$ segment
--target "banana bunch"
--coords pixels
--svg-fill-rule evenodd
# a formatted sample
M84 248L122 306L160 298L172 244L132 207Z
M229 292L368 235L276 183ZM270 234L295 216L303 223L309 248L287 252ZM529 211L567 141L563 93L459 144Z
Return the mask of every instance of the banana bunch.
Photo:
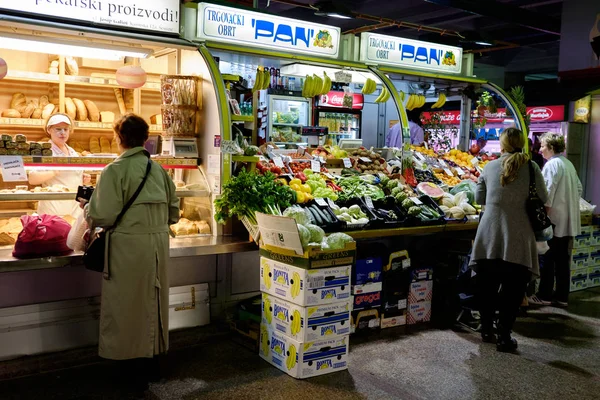
M375 81L369 78L368 78L366 82L363 86L362 90L362 94L364 94L366 95L374 93L376 89L377 85Z
M271 287L271 273L269 263L264 259L261 261L262 265L262 273L263 283L268 291Z
M269 341L269 336L267 328L263 325L261 325L261 329L260 340L261 350L264 356L268 358L270 350Z
M380 94L375 101L375 103L381 103L388 102L386 101L390 98L391 94L385 86L384 86Z
M272 322L272 314L271 303L268 295L264 294L263 295L263 299L262 303L263 309L263 315L265 315L266 320L270 325Z
M315 74L311 76L307 74L303 85L302 92L302 96L307 98L311 98L315 96L320 95L326 94L330 91L332 86L332 82L329 76L324 72L324 79Z
M439 97L437 101L431 108L440 108L445 104L446 100L446 96L444 93L440 93Z
M300 276L296 271L292 276L292 280L291 295L294 300L300 293L300 280L301 282Z
M294 368L296 364L296 359L297 351L294 345L290 344L288 352L289 353L287 357L286 364L288 371Z
M263 90L267 89L270 85L271 75L268 69L263 67L258 67L256 71L256 78L252 89L252 93L258 90Z
M424 95L411 94L406 104L406 109L408 110L412 110L416 108L421 108L425 104L425 100L426 100Z
M323 95L327 94L331 90L332 84L332 82L330 78L326 73L324 70L324 79L323 88L320 94Z
M294 310L291 320L292 321L290 329L291 331L291 335L294 336L300 332L301 328L301 316L299 311L298 310Z

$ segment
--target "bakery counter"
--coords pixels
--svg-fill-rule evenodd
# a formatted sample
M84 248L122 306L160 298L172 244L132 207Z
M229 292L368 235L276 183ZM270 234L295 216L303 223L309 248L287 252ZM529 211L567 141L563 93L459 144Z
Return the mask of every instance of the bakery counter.
M258 250L256 244L247 237L213 236L196 236L198 237L176 238L172 238L170 244L170 258L204 256L235 253ZM18 259L12 256L12 246L2 246L0 249L0 273L68 267L78 267L83 268L82 257L82 252L75 252L69 255L26 259Z

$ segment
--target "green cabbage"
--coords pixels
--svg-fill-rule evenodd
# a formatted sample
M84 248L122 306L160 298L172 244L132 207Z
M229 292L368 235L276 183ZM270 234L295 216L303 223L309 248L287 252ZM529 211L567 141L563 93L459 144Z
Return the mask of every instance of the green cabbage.
M346 243L354 242L353 238L344 233L338 232L330 235L326 238L324 242L326 243L328 249L337 250L345 249Z
M310 241L312 242L316 242L320 243L323 239L325 233L321 227L311 224L309 224L305 226L310 232L311 236L310 237Z
M297 224L298 229L300 236L301 243L303 247L303 248L308 246L307 245L311 242L311 233L308 228L303 225L299 224Z
M290 206L283 212L283 216L292 218L299 224L306 225L310 223L311 219L306 210L298 206Z

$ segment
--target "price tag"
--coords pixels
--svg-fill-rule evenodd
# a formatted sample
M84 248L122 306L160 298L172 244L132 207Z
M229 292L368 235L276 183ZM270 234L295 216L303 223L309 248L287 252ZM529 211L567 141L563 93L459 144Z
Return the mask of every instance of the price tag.
M319 156L318 159L321 163L325 163L326 162L324 158L321 156Z
M454 175L452 171L448 168L444 168L445 173L449 176L453 177Z
M329 179L333 180L334 179L333 175L332 175L329 173L324 173L324 176Z
M298 153L303 154L305 153L306 149L306 148L302 146L298 146Z
M365 199L365 203L368 208L373 209L374 207L372 199L369 196L365 196L364 201Z
M315 160L311 160L311 168L313 172L320 172L321 166L319 161Z
M387 177L386 176L386 175L382 173L379 173L377 174L381 181L382 180Z
M456 168L456 170L459 176L463 176L464 174L464 170L463 172L462 168Z
M333 202L334 201L328 198L327 201L329 205L329 206L333 208L335 205L335 203Z
M315 202L320 206L326 207L327 205L327 201L326 203L325 199L321 198L315 198Z
M283 161L281 157L274 157L273 161L276 166L282 168L284 167L284 165Z
M402 260L402 265L403 269L409 268L411 265L411 260L409 259L406 259Z
M27 175L24 168L23 158L20 156L2 156L0 159L2 170L2 175L4 182L28 181Z
M370 163L373 161L370 158L366 157L360 157L360 159L361 161Z
M471 161L471 162L473 166L477 166L479 162L479 161L475 156Z
M402 299L398 301L398 309L401 310L406 309L407 307L407 299Z
M267 161L265 157L261 155L259 157L259 161L264 162L266 162Z
M422 205L423 203L416 197L409 197L410 200L416 205Z
M419 152L415 152L414 154L416 157L417 158L422 161L425 161L425 157L421 154Z
M439 161L441 166L444 168L448 167L448 165L444 160L440 159Z
M343 160L343 164L345 168L351 168L352 166L351 160L348 158L344 158Z

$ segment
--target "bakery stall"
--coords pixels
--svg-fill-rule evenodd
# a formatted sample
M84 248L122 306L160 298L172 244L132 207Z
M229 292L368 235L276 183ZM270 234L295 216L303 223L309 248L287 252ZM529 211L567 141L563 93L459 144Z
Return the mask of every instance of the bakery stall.
M80 251L64 256L22 259L12 257L13 246L22 227L20 216L37 213L41 202L75 202L77 187L62 185L31 185L27 176L36 171L78 172L89 176L92 187L100 179L103 168L119 155L113 136L112 123L129 111L140 115L150 124L150 138L145 146L153 159L165 168L175 183L180 200L181 220L172 226L170 283L173 302L171 327L176 329L210 323L211 306L216 310L227 300L229 291L223 281L232 263L230 254L256 248L247 237L223 236L214 222L212 203L218 183L208 175L213 157L205 133L216 129L205 115L214 112L217 106L210 74L197 68L203 61L195 46L179 38L179 0L162 0L146 6L157 11L154 18L142 20L130 14L109 20L95 11L73 5L43 4L31 12L25 5L0 3L0 154L2 177L0 181L0 304L0 359L77 347L96 343L101 276L82 267ZM46 119L58 112L67 114L74 122L68 143L78 155L60 156L54 154L44 126ZM135 6L126 0L112 1L124 10ZM74 223L74 215L60 215L69 222ZM18 167L8 172L9 161Z

